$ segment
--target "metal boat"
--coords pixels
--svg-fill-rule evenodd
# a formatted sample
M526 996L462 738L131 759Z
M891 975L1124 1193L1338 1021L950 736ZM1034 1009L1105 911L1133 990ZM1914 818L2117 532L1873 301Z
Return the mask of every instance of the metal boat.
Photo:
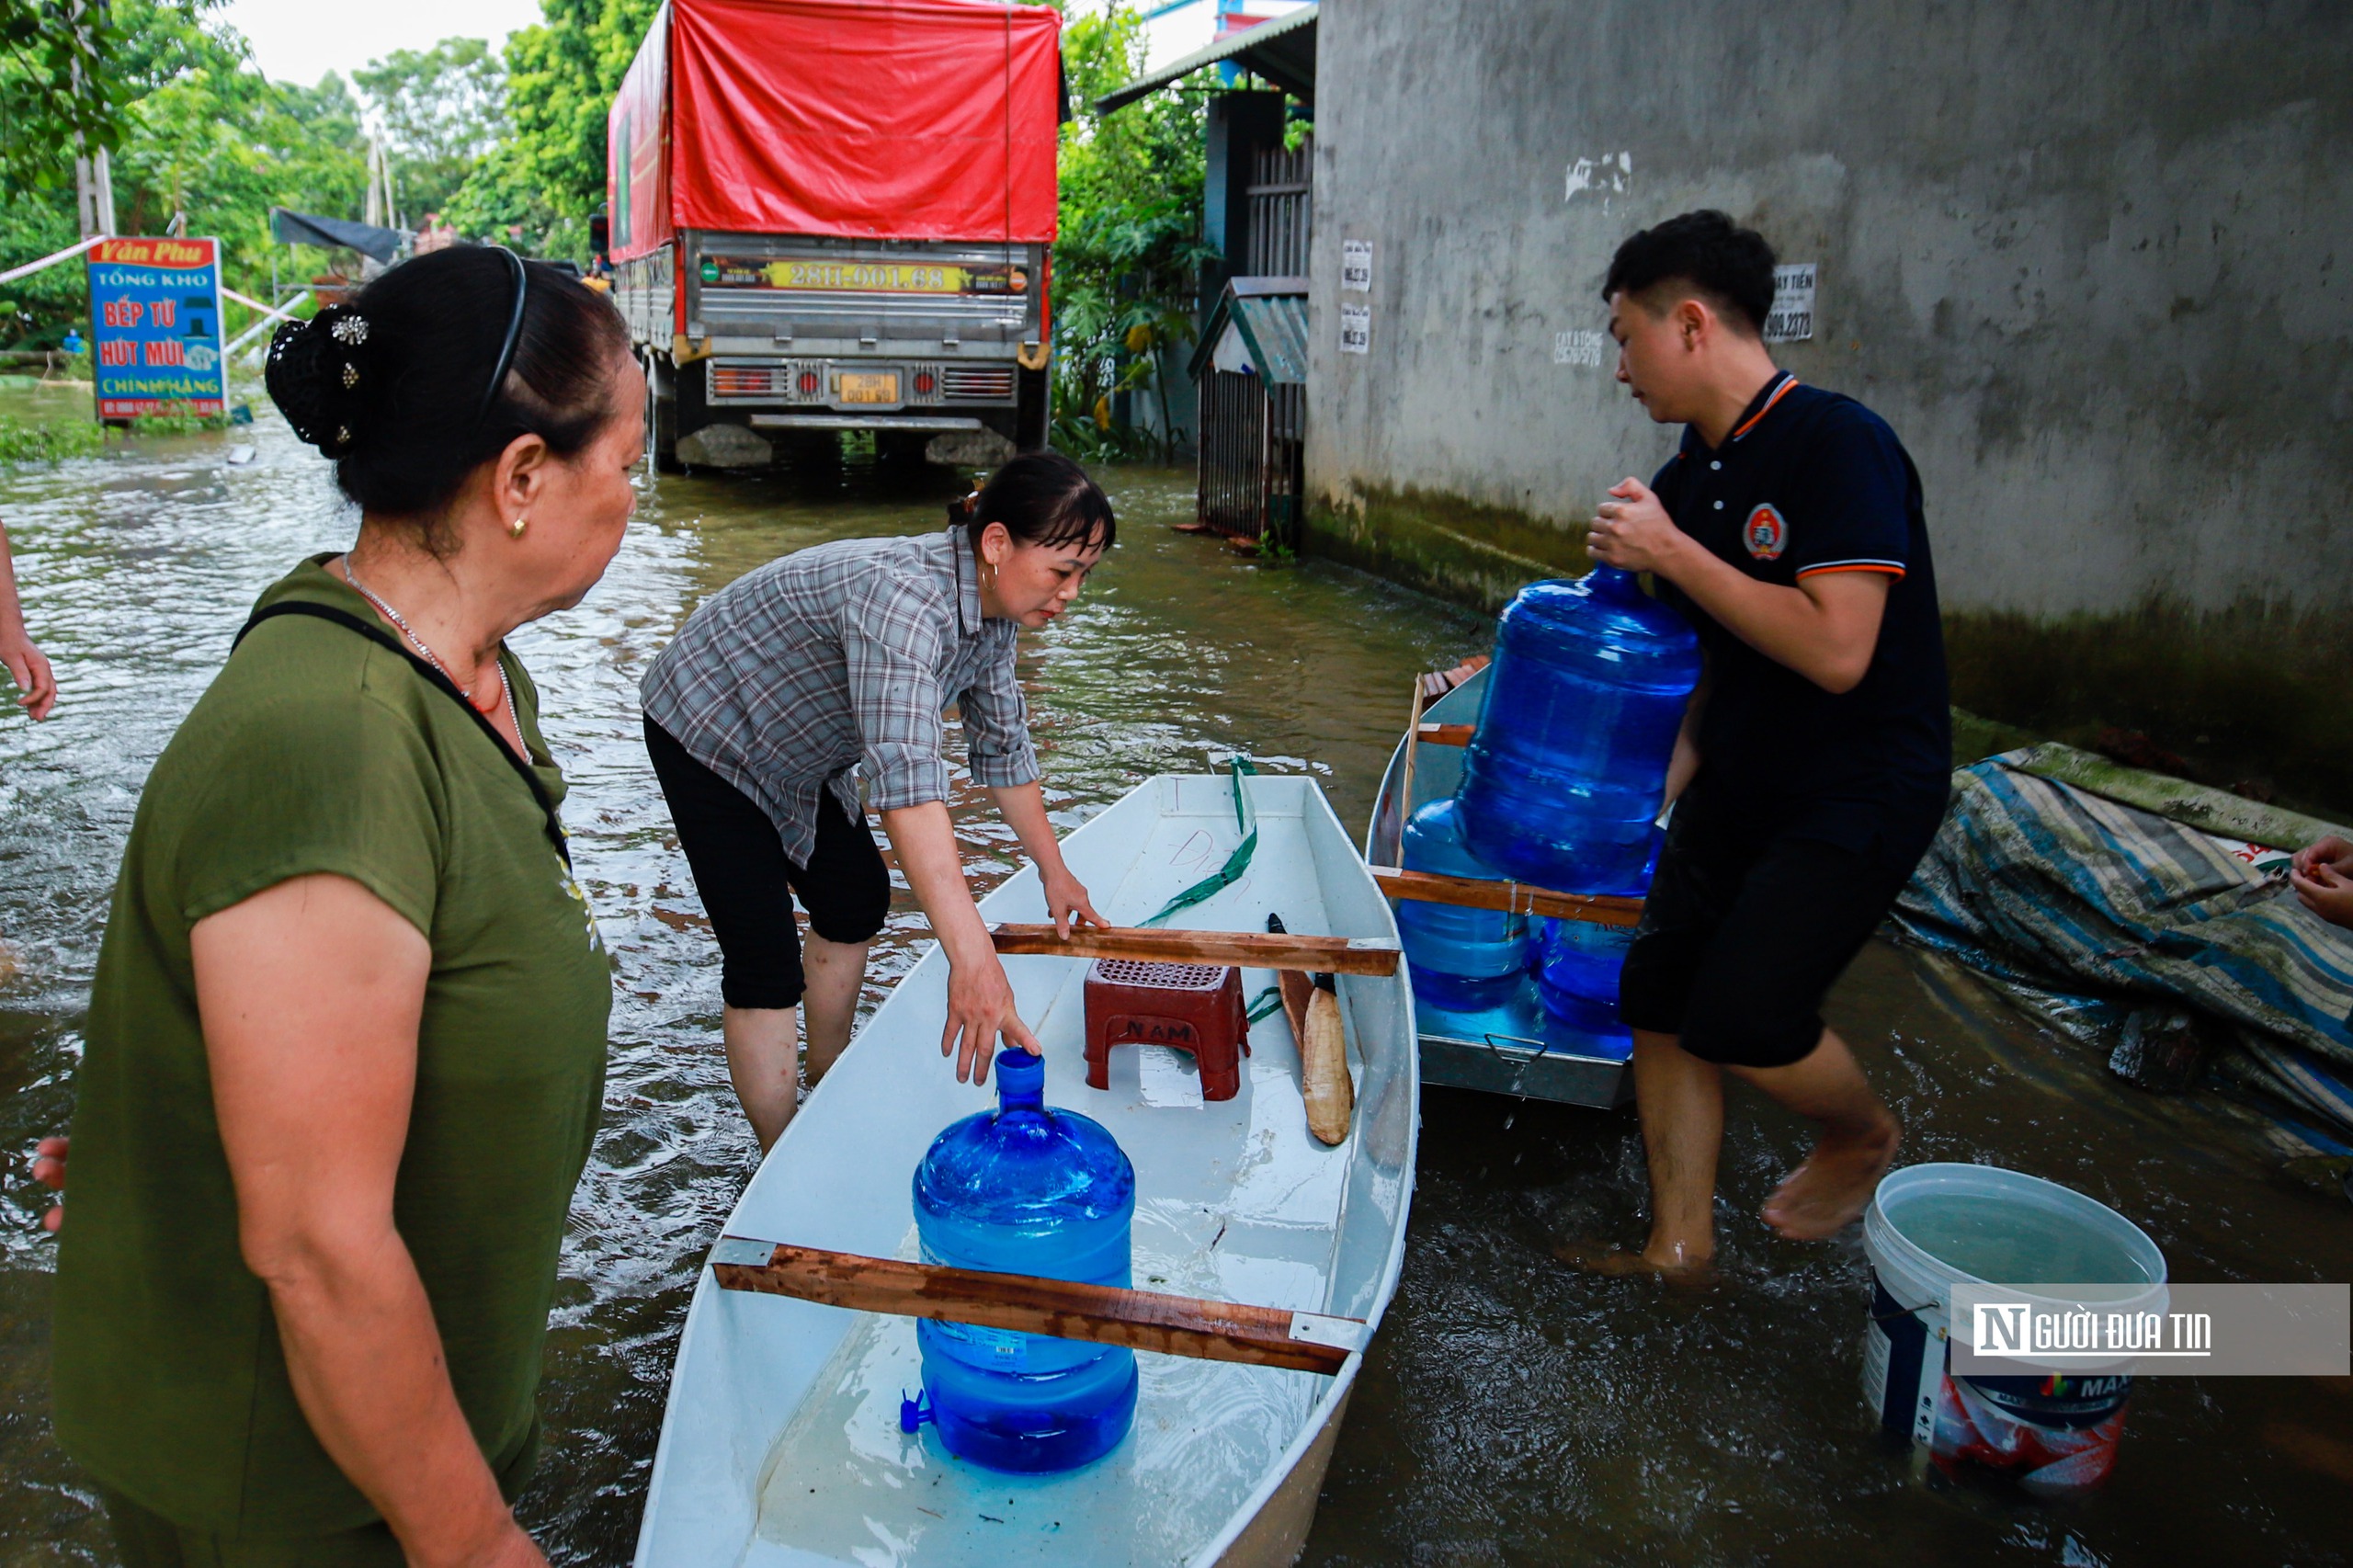
M901 1400L920 1383L913 1320L722 1289L706 1267L682 1335L635 1561L642 1568L798 1568L819 1564L1285 1565L1298 1558L1364 1352L1355 1349L1335 1375L1139 1352L1142 1392L1133 1432L1107 1458L1061 1475L1015 1476L980 1468L945 1453L932 1426L901 1431ZM1155 1047L1115 1051L1108 1092L1084 1084L1084 958L1007 956L1020 1011L1045 1048L1048 1102L1083 1111L1112 1131L1137 1169L1133 1283L1142 1289L1363 1320L1368 1342L1396 1288L1410 1198L1419 1110L1414 1009L1406 974L1337 977L1357 1106L1346 1141L1328 1149L1307 1131L1294 1040L1279 1009L1255 1026L1237 1097L1203 1104L1188 1059ZM882 1257L915 1258L910 1178L929 1141L949 1122L993 1103L994 1089L958 1084L938 1052L949 968L934 949L901 981L812 1095L743 1193L725 1232ZM1189 929L1264 933L1271 913L1293 934L1396 940L1391 911L1321 792L1308 778L1157 776L1071 834L1063 853L1108 920L1133 925L1224 864L1242 840L1234 789L1246 787L1258 841L1246 870L1175 922ZM981 902L992 924L1044 919L1039 881L1027 868ZM1249 995L1274 983L1271 971L1244 971Z
M1631 1098L1631 1074L1625 1061L1581 1050L1551 1028L1531 987L1525 987L1508 1005L1471 1015L1422 1006L1418 1013L1422 1083L1600 1108L1611 1108ZM1430 744L1409 734L1399 743L1384 776L1364 841L1365 858L1372 865L1393 867L1400 863L1402 826L1416 808L1453 793L1461 780L1462 752L1459 745ZM1465 726L1475 724L1491 670L1482 667L1419 713L1424 725Z

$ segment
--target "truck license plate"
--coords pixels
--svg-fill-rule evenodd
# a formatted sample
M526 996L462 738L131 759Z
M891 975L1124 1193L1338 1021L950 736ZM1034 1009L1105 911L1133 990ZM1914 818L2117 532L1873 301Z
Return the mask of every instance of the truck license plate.
M870 373L843 372L839 378L839 401L846 403L892 403L899 401L899 375L895 372L878 372Z

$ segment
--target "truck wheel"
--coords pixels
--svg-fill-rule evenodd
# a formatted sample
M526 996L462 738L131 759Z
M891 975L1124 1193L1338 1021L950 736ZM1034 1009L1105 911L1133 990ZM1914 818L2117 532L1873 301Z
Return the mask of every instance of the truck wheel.
M1048 444L1050 425L1051 390L1048 370L1017 369L1014 442L1017 449L1025 452L1043 449Z
M676 395L664 395L664 381L658 361L649 355L646 360L645 442L645 458L649 472L676 474L684 472L676 454Z

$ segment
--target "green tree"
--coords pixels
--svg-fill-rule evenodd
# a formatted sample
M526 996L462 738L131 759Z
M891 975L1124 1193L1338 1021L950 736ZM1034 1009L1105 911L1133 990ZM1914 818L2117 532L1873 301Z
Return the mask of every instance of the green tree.
M412 227L449 201L505 132L507 74L499 56L479 39L449 38L422 51L401 50L352 74L352 81L393 155L393 172L402 213Z
M508 131L445 210L445 215L468 233L508 233L544 254L586 258L586 217L605 199L607 119L612 99L655 13L660 0L542 0L543 24L517 31L507 42Z
M356 215L365 180L364 146L357 104L338 78L308 89L267 82L252 66L244 41L233 29L203 21L200 8L166 0L115 0L108 12L122 36L111 65L125 89L113 166L118 227L125 233L157 233L184 212L188 233L222 238L226 282L256 295L266 289L271 260L285 254L268 236L267 214L271 204ZM7 127L8 157L0 165L0 267L35 258L70 244L76 231L69 146L19 147L14 122ZM86 294L82 267L64 264L6 286L17 317L13 334L35 342L53 342L68 323L86 324ZM10 72L24 70L22 62L0 58L0 98L6 98Z
M1212 254L1203 241L1204 112L1199 96L1168 91L1154 94L1105 117L1094 111L1095 99L1142 74L1147 44L1142 17L1117 6L1068 21L1064 32L1064 57L1074 119L1063 128L1059 158L1060 235L1054 253L1057 442L1083 451L1131 449L1140 444L1133 433L1111 428L1109 400L1121 389L1149 385L1164 392L1182 371L1180 350L1193 336L1191 315L1199 266Z
M68 168L75 146L113 149L121 137L123 107L135 91L135 79L123 70L119 60L128 44L122 10L91 0L0 0L0 176L16 184L54 183L62 150Z

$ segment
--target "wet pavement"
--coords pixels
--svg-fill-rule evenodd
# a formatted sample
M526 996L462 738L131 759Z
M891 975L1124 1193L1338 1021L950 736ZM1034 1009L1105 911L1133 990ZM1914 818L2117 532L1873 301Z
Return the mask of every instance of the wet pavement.
M1809 1246L1768 1240L1752 1212L1803 1145L1795 1123L1745 1099L1733 1111L1723 1171L1724 1281L1705 1294L1574 1275L1552 1258L1561 1239L1639 1240L1643 1184L1632 1116L1428 1090L1409 1256L1396 1302L1358 1388L1305 1561L1319 1564L2341 1562L2353 1555L2353 1386L2313 1381L2157 1379L2141 1385L2110 1487L2085 1504L2043 1506L1998 1488L1933 1483L1876 1442L1858 1394L1866 1294L1859 1239ZM697 1269L754 1156L716 1050L717 963L638 739L634 688L646 663L708 594L772 555L826 539L936 527L944 482L850 466L837 475L662 480L598 591L515 641L545 693L547 733L570 776L574 852L619 968L606 1123L574 1206L546 1368L547 1460L523 1512L559 1563L628 1562L675 1345ZM105 458L0 471L0 494L35 635L56 662L64 697L49 724L0 718L0 931L17 969L0 987L0 1147L10 1154L0 1226L0 1565L115 1561L86 1485L47 1433L45 1376L49 1255L23 1152L69 1118L82 1010L120 846L151 762L222 659L255 594L301 555L347 544L353 527L323 462L267 418L250 433L135 443ZM1108 472L1124 540L1072 614L1026 642L1023 661L1056 822L1067 829L1153 771L1196 770L1239 747L1269 770L1313 770L1346 821L1361 822L1407 707L1410 676L1482 647L1486 623L1331 566L1265 567L1165 525L1191 516L1188 474ZM1875 944L1841 985L1830 1010L1912 1129L1906 1156L2001 1163L2076 1187L2141 1221L2185 1280L2353 1278L2353 1206L2281 1184L2252 1124L2211 1100L2158 1100L2119 1087L2087 1054L2039 1035L1962 974ZM966 862L983 883L1012 870L1013 840L959 776ZM869 1003L912 962L924 928L902 892L870 979ZM232 440L259 448L251 465L226 463Z

